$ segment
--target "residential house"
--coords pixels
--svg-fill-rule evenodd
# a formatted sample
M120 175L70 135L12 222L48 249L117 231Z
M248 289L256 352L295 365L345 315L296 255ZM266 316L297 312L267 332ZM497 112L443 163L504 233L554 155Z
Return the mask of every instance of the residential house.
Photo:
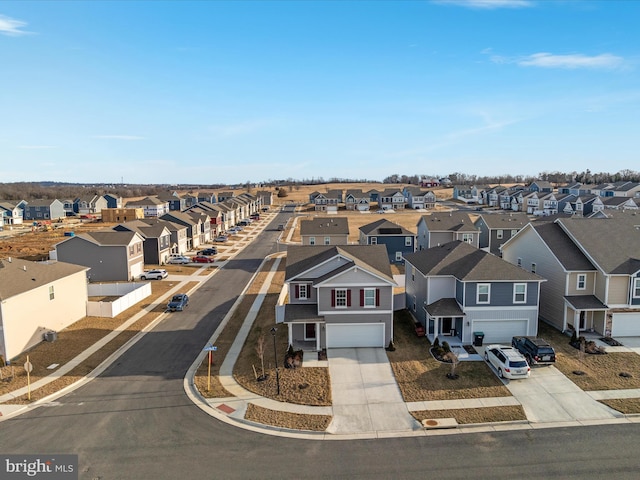
M627 181L622 184L615 187L613 191L613 196L620 197L640 197L640 183Z
M37 199L30 201L25 205L23 215L24 220L31 221L37 221L62 219L66 217L64 209L64 205L59 199Z
M385 245L390 262L400 263L404 261L404 255L414 252L416 247L416 235L400 225L384 219L379 220L360 227L359 245Z
M418 187L405 186L403 190L403 194L406 200L407 206L412 209L432 209L435 207L436 197L432 191L425 191Z
M165 192L157 195L157 198L163 202L166 202L168 205L169 211L182 211L186 209L186 200L178 195L176 192L171 193L169 192Z
M344 202L347 210L356 211L370 211L370 205L369 194L363 193L361 189L350 189L346 191Z
M189 208L197 204L198 202L198 197L188 193L181 196L182 198L185 202L185 209Z
M108 208L102 209L101 216L102 222L107 223L117 223L130 221L144 218L144 208L135 208Z
M480 198L479 188L475 186L471 185L453 185L453 199L466 203L478 203Z
M378 204L380 209L387 210L403 210L406 204L406 200L404 195L401 190L397 189L386 189L378 195Z
M108 203L106 199L102 196L95 194L96 195L91 195L74 199L73 206L73 211L80 215L92 215L101 214L102 209L108 208Z
M417 223L417 249L421 250L444 244L454 240L460 240L469 244L477 248L479 247L479 232L468 213L461 211L452 211L448 212L439 212L428 215L423 215Z
M143 237L136 232L107 230L96 231L77 234L55 245L55 250L52 254L57 260L78 265L83 265L89 268L87 276L91 282L120 281L129 281L139 277L144 271Z
M211 219L208 213L203 211L199 210L192 209L184 212L191 217L196 224L198 228L198 244L201 245L212 242L213 238L211 231Z
M558 193L575 195L577 196L586 194L591 193L588 187L579 182L575 182L573 183L569 183L565 185L558 187Z
M504 259L527 270L533 271L547 279L540 292L540 317L561 331L574 330L578 333L585 330L592 330L608 337L640 336L640 222L637 216L627 213L617 212L612 218L559 218L552 222L536 222L528 225L517 235L504 245L502 250Z
M44 334L50 331L56 332L65 328L86 316L86 306L88 298L86 267L62 262L32 262L15 258L0 259L0 353L5 361L10 360L42 341Z
M118 209L123 207L123 200L121 196L114 194L108 193L103 195L107 202L107 206L106 208Z
M528 188L530 192L552 193L554 189L551 183L547 181L536 180L531 183Z
M197 195L197 203L204 202L208 202L212 204L214 204L218 202L218 198L214 192L208 192L200 191Z
M490 214L484 213L478 216L474 224L479 231L479 248L484 249L490 253L500 256L500 247L526 225L529 223L529 218L526 214L519 212L501 214L499 213Z
M372 189L365 193L368 195L369 195L369 202L372 203L374 202L379 203L379 197L381 192L377 191L379 190Z
M393 291L394 283L384 245L345 245L341 246L289 246L287 250L285 278L285 287L288 293L288 304L276 306L276 321L286 323L288 330L288 343L296 348L319 350L326 348L359 347L386 347L393 338Z
M223 212L224 208L221 208L221 204L213 204L209 202L199 202L199 203L185 210L185 212L198 212L206 214L209 218L209 223L210 237L213 238L232 226L224 227Z
M426 177L422 176L420 182L420 186L423 187L432 188L440 186L440 182L438 179L430 177Z
M219 202L223 202L227 200L232 199L235 195L233 191L222 191L224 192L219 192L217 196L217 201ZM211 202L212 203L216 203L209 200L206 200Z
M14 225L19 225L23 223L23 209L12 203L7 201L2 201L0 204L0 215L3 219L3 224L11 226Z
M440 246L405 255L405 276L406 304L413 315L425 328L426 335L432 343L437 337L466 344L473 342L475 332L483 332L485 343L509 343L513 335L537 335L539 287L544 278L517 267L487 252L460 241L453 241Z
M603 204L605 209L626 210L630 210L634 211L639 209L640 199L629 198L625 197L607 197L602 199Z
M300 220L300 233L302 245L347 245L349 232L348 218L344 217L316 217L311 220Z
M256 195L259 200L261 206L264 207L268 207L272 205L273 203L273 193L274 192L261 190L256 192Z
M178 212L174 211L165 214L160 217L160 219L172 222L183 226L187 228L187 249L188 251L197 249L201 243L200 243L202 226L201 225L202 219L192 217L189 213L189 211L183 212Z
M129 208L143 208L145 218L146 217L155 217L160 218L169 211L169 206L168 202L161 200L156 197L146 197L140 200L132 201L127 202L126 207Z
M554 193L535 192L535 191L523 196L526 207L526 213L534 215L553 215L558 213L558 203Z
M507 188L502 186L497 186L495 187L489 187L484 189L480 192L481 198L479 203L481 203L490 207L499 207L501 204L500 199L503 194L507 192Z
M315 211L337 212L339 207L343 200L343 194L342 190L333 189L328 191L325 193L317 193L313 199L313 203L315 204Z
M187 232L188 228L184 225L165 220L154 218L144 218L140 220L148 225L160 225L166 228L170 234L170 246L169 255L185 255L188 251L188 237Z
M149 224L141 220L135 220L128 222L122 223L114 227L112 230L136 232L144 239L143 247L144 263L148 265L160 265L167 262L171 253L171 233L165 224L157 223Z
M66 217L72 216L76 216L76 211L75 213L74 208L75 205L74 200L70 199L60 199L63 204L63 208Z

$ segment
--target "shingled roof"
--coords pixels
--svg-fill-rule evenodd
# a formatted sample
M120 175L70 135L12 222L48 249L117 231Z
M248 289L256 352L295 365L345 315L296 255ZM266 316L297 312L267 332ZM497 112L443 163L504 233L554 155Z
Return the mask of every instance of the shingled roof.
M423 215L418 223L424 221L429 231L462 231L477 232L477 229L474 225L468 213L460 211L453 211L449 212L443 212L433 213L430 215Z
M33 262L15 258L0 260L0 300L4 300L20 294L51 283L55 281L80 272L90 270L86 267L64 262Z
M349 231L348 221L348 217L317 217L310 220L304 220L300 222L300 235L337 235L344 234L348 235Z
M387 235L410 236L416 235L400 225L385 219L381 219L361 227L359 229L364 235Z

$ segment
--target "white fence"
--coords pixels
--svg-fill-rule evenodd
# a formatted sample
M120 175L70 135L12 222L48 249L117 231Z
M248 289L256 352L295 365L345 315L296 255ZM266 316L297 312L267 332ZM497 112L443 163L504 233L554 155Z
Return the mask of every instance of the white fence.
M89 297L100 296L115 296L120 297L113 301L88 301L87 306L87 315L92 316L113 318L125 310L151 295L152 291L151 284L148 282L132 283L97 283L88 285L88 293Z

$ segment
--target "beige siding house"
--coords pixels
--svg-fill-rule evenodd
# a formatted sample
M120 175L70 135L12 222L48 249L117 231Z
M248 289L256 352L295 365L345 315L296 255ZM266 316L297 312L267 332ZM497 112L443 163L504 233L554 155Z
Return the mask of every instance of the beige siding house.
M5 360L9 360L42 341L45 333L51 331L59 331L86 316L87 294L87 281L86 272L89 268L62 262L32 262L19 259L0 260L0 353Z
M303 245L347 245L349 232L348 218L344 217L318 217L310 220L302 220L300 223L300 234Z

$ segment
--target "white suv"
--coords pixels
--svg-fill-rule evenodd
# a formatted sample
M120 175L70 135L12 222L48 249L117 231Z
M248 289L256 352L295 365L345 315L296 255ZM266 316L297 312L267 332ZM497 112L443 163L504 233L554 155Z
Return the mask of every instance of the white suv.
M160 280L165 278L168 276L168 272L166 270L162 269L153 269L155 270L150 270L145 272L140 276L141 280L145 280L150 279Z
M526 378L530 377L530 368L524 356L517 350L511 346L497 345L487 345L485 352L485 359L497 370L499 377L511 379Z

